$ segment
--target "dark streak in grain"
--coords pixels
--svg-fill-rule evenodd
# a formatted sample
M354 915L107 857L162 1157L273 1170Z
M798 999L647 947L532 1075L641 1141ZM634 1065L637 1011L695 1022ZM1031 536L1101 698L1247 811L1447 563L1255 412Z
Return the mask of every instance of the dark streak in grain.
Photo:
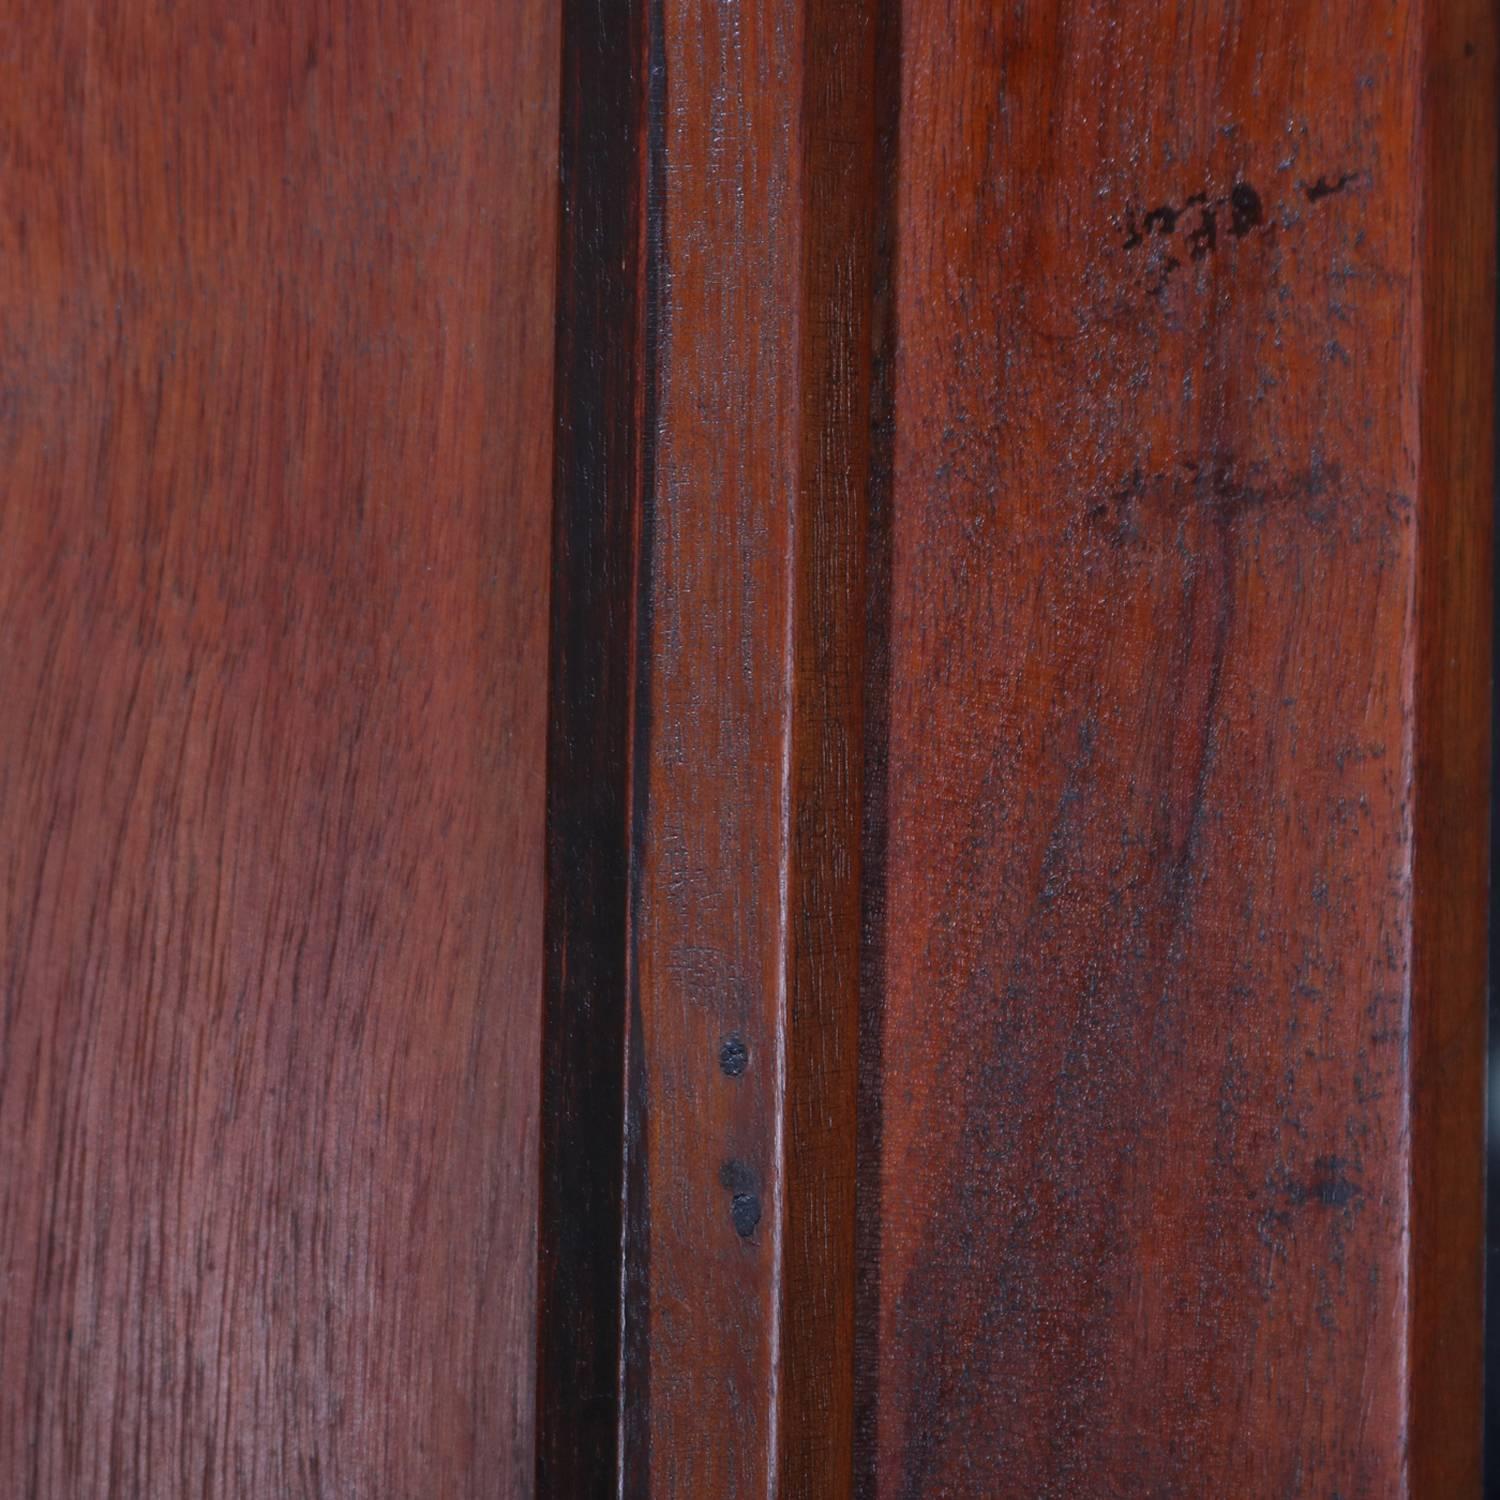
M1482 697L1476 587L1456 536L1481 530L1474 507L1485 450L1453 439L1454 412L1491 387L1461 338L1428 312L1489 298L1454 262L1441 223L1480 240L1455 184L1493 211L1493 128L1459 130L1459 100L1489 122L1494 81L1452 71L1454 28L1473 29L1479 4L1419 7L1401 28L1359 6L1277 0L1269 12L1199 15L1190 38L1129 7L961 4L903 8L899 286L882 876L876 1082L880 1142L874 1182L874 1373L861 1376L861 1478L875 1494L1400 1494L1419 1465L1432 1493L1472 1493L1475 1234L1444 1240L1436 1207L1407 1218L1408 1191L1470 1223L1477 1093L1461 1042L1439 1060L1438 1035L1472 1036L1474 918L1430 851L1425 885L1410 885L1412 849L1464 846L1465 891L1483 886L1450 801L1484 798L1471 710ZM1295 167L1352 159L1382 189L1313 214ZM1417 403L1440 440L1414 444ZM1439 1093L1437 1077L1462 1070L1463 1093ZM1436 1369L1440 1335L1459 1356ZM1450 937L1413 943L1425 923Z

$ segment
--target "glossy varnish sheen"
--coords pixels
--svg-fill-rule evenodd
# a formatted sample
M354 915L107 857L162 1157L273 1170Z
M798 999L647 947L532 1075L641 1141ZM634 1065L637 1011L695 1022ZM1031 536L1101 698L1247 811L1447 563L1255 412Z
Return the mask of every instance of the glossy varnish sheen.
M0 1492L12 1497L400 1497L528 1493L531 1484L533 1303L555 224L557 28L546 4L127 4L9 5L0 32L0 986Z

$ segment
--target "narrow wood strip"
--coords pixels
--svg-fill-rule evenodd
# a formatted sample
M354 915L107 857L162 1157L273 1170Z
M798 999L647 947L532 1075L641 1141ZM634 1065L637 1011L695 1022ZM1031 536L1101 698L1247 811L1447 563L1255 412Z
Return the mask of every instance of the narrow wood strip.
M767 0L726 11L666 0L652 16L650 219L655 475L645 506L634 901L634 1011L628 1061L641 1130L632 1133L626 1326L648 1390L626 1401L626 1465L662 1494L848 1493L852 1480L855 1111L864 600L873 138L873 37L867 8Z
M897 345L896 250L901 100L901 0L876 0L874 20L874 84L875 156L873 161L870 336L871 374L866 537L863 739L860 840L860 916L856 1162L856 1256L854 1350L854 1485L860 1496L876 1493L878 1459L876 1434L879 1405L885 995L887 921L885 904L889 819L888 793L890 710L891 553L895 431L894 402Z
M650 498L649 625L641 673L649 699L648 778L636 873L649 1285L628 1316L645 1320L651 1408L642 1432L651 1493L709 1496L767 1493L777 1447L778 1300L784 1217L780 1116L784 1093L793 550L798 481L800 214L800 7L788 1L719 9L666 0L658 12L663 91L653 224L661 255L656 488Z
M1494 343L1496 240L1496 11L1487 0L1428 0L1422 11L1420 186L1422 197L1420 284L1422 345L1419 369L1419 542L1414 653L1415 742L1411 1031L1411 1289L1409 1364L1410 1493L1417 1497L1477 1494L1482 1472L1485 1070L1492 641Z
M861 0L811 0L805 11L802 137L801 472L794 552L793 697L786 1061L780 1442L779 1493L837 1499L853 1492L856 1121L858 1065L865 687L876 161L876 40L873 5Z
M543 1016L537 1387L537 1491L542 1497L590 1497L615 1490L620 1456L622 1287L626 1141L625 1049L628 1025L632 742L635 730L637 556L648 435L644 419L646 275L646 4L600 7L591 0L570 0L563 10L554 495L548 758L546 956Z

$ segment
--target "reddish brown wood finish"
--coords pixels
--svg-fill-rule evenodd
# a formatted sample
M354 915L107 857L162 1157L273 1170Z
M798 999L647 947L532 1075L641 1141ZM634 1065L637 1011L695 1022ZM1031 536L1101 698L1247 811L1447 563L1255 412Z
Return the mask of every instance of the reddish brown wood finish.
M789 792L784 1203L778 1492L791 1496L848 1497L853 1485L858 1026L866 685L872 356L877 174L877 7L873 0L815 0L805 11L802 121L803 217L800 366L802 422L794 550L793 707Z
M0 23L0 642L0 935L4 1004L0 1051L0 1492L15 1497L420 1496L528 1493L531 1473L533 1276L556 142L557 21L546 3L241 6L214 1L16 4Z
M661 0L280 6L252 15L218 1L12 4L0 53L0 1270L0 1493L30 1496L1206 1496L1460 1497L1477 1491L1496 55L1486 0L1031 0Z
M1473 1494L1479 1483L1483 1382L1482 1331L1484 1211L1477 1185L1485 1092L1484 1035L1488 937L1482 900L1489 880L1487 826L1491 768L1493 481L1494 343L1482 333L1493 324L1496 257L1496 9L1484 0L1429 4L1423 14L1421 174L1421 310L1419 518L1414 655L1412 926L1413 944L1410 1014L1411 1292L1408 1339L1410 1493L1417 1497ZM1500 1482L1500 1454L1488 1455L1488 1489Z
M628 1491L686 1495L849 1494L852 1474L855 1109L862 734L864 521L868 438L874 36L868 7L820 2L729 7L666 3L651 10L646 320L648 483L643 514L632 938L636 981L626 1070L631 1094L627 1324L624 1469Z
M1495 57L1490 8L1478 3L943 4L906 0L901 16L886 847L877 910L878 1191L862 1205L879 1248L867 1330L870 1490L877 1495L1474 1495L1479 1481L1480 1208Z

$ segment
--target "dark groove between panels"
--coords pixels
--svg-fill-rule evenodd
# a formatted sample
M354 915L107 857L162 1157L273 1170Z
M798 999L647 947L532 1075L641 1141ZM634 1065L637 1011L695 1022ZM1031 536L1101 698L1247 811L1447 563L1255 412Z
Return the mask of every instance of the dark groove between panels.
M650 468L641 417L645 288L641 182L645 159L645 0L602 8L588 0L567 0L563 21L560 164L561 182L556 327L556 427L549 702L546 922L538 1272L536 1477L539 1496L595 1496L615 1491L619 1467L623 1193L628 1121L624 1079L629 971L632 715L635 705L637 547Z

